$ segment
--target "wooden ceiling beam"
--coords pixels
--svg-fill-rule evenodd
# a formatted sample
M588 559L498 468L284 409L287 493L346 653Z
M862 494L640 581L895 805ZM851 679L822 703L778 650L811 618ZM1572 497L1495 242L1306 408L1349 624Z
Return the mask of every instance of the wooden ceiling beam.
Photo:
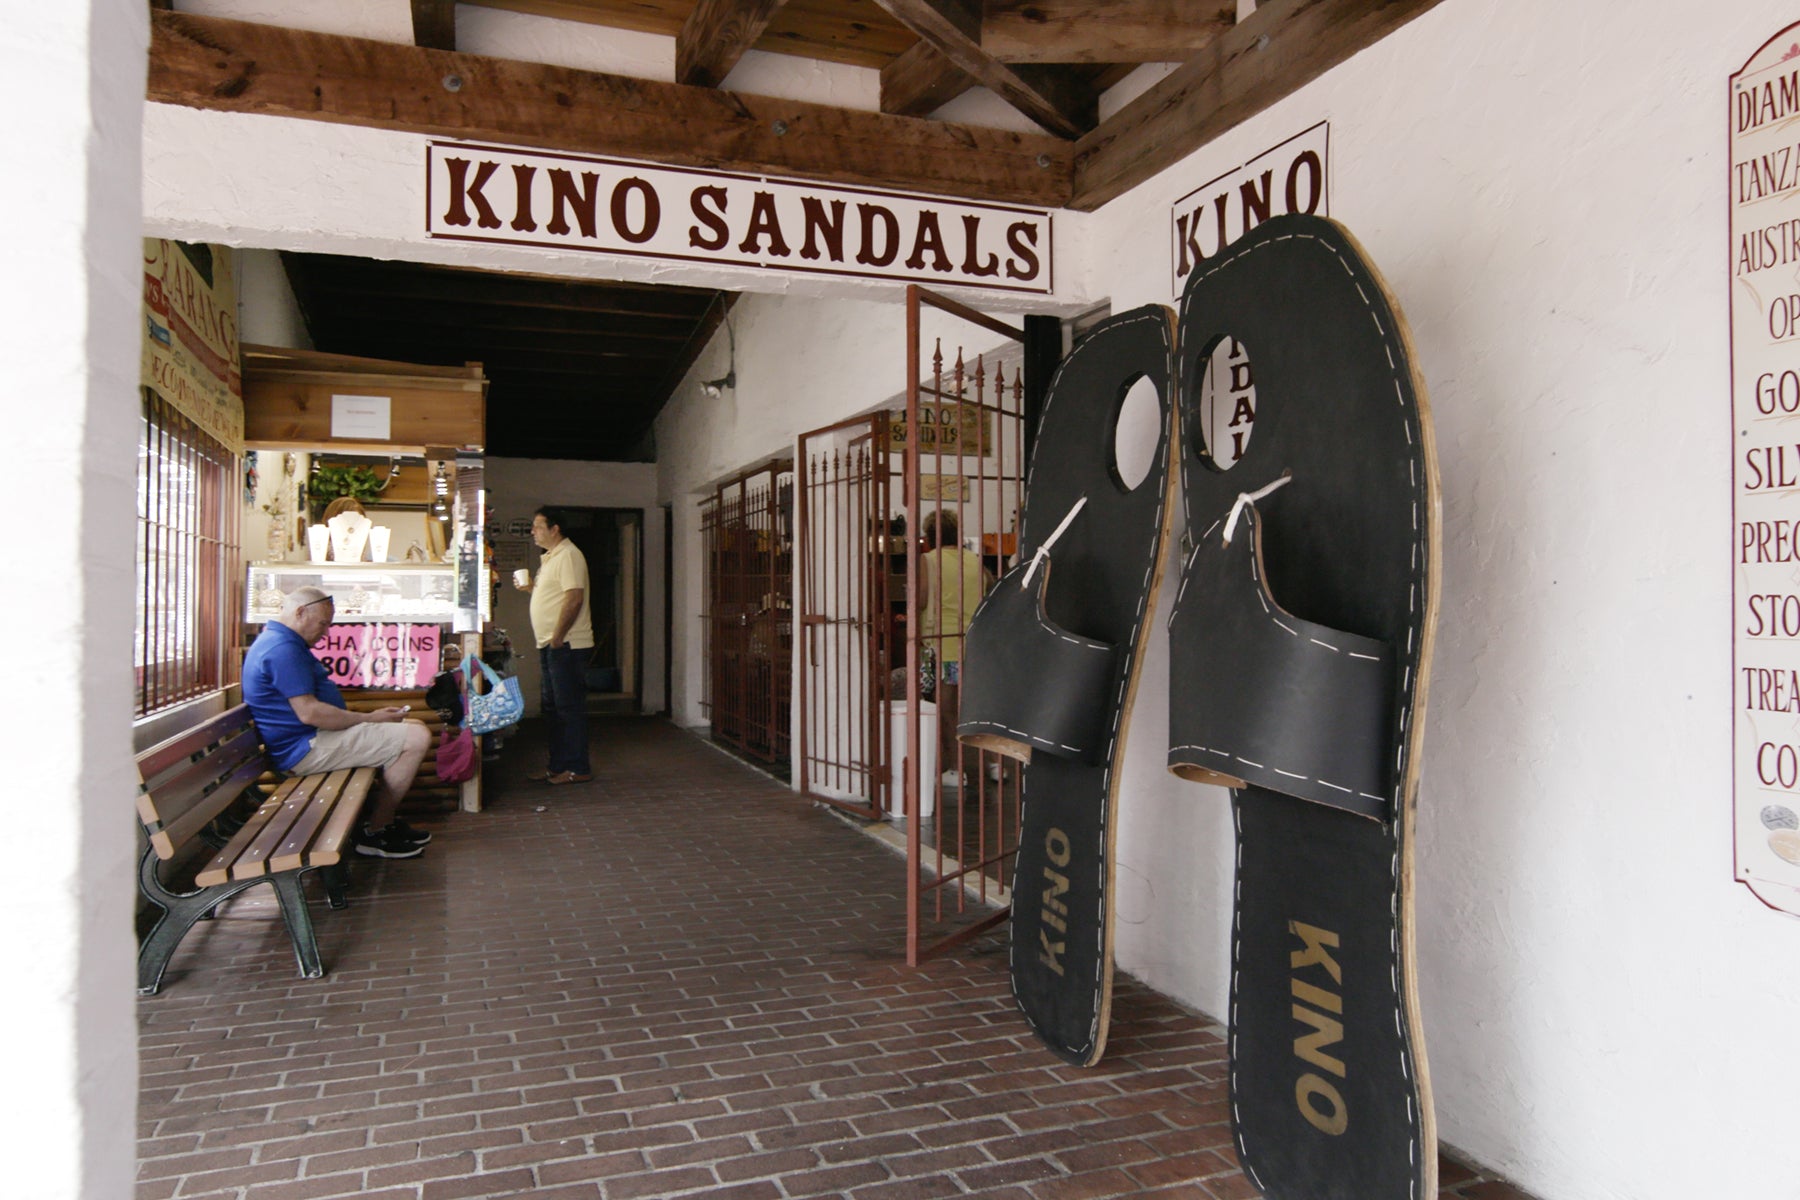
M880 77L880 107L883 112L899 115L924 117L977 85L976 81L928 42L920 40L882 69Z
M1063 74L1049 69L1029 66L1016 68L994 58L983 50L980 0L875 0L884 9L971 78L985 86L1059 137L1075 139L1096 126L1097 96Z
M1256 12L1077 142L1076 178L1069 207L1089 212L1137 185L1433 8L1441 0L1262 0Z
M677 165L735 169L989 200L1055 206L1065 202L1071 182L1072 146L1059 138L995 130L430 49L183 13L153 12L147 99L197 108L311 119L443 136L603 153Z
M1236 25L1236 0L986 0L981 25L981 49L996 59L1008 63L1131 63L1187 61Z
M862 3L851 5L834 0L790 0L773 18L756 48L763 51L878 69L915 41L914 35L880 11ZM694 0L464 0L478 6L675 37L679 35Z
M529 312L477 312L470 306L460 306L449 312L427 302L397 310L391 301L339 295L328 300L335 327L367 330L382 334L404 331L418 337L465 341L473 345L494 345L506 340L531 342L556 350L618 339L646 345L679 345L688 340L695 318L640 321L630 317L581 315L578 320L569 320L572 314L533 314Z
M446 51L455 51L456 44L455 0L411 0L411 14L415 45Z
M676 58L675 81L680 84L717 88L744 53L761 38L771 19L786 0L698 0L676 38Z

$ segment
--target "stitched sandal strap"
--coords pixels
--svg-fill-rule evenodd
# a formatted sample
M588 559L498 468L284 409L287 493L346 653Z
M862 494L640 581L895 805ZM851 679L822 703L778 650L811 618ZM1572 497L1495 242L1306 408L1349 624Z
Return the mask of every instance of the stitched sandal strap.
M1391 814L1391 763L1387 762L1393 706L1394 657L1389 644L1299 619L1274 603L1260 568L1261 519L1252 504L1250 530L1239 530L1231 545L1208 535L1193 553L1170 626L1172 678L1191 682L1183 701L1171 709L1169 769L1184 778L1231 787L1254 785L1383 821Z
M1046 620L1042 601L1052 566L1048 559L1028 587L1023 583L1028 564L1017 565L1000 580L973 615L967 640L957 732L962 743L1029 762L1034 750L1091 764L1099 761L1109 735L1117 654L1114 646L1063 631Z

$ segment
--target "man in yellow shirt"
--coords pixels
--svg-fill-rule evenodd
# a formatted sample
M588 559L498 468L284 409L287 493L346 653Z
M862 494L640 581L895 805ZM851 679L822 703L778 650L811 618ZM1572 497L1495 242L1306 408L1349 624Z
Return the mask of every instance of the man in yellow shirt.
M545 773L531 776L555 785L584 782L592 778L586 731L586 665L594 644L588 596L588 571L584 555L562 532L566 519L561 510L547 506L538 509L532 524L533 540L544 553L535 580L522 588L531 593L530 615L540 659L541 710L549 726L549 760Z

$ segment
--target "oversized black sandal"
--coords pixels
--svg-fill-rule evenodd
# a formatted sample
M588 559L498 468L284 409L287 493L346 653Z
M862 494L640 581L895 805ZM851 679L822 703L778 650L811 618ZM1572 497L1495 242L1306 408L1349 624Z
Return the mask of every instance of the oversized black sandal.
M1326 219L1286 216L1263 224L1191 276L1180 306L1185 507L1192 546L1171 621L1171 770L1232 788L1237 857L1230 1013L1230 1092L1238 1156L1252 1183L1279 1200L1428 1200L1436 1194L1436 1141L1414 971L1412 846L1425 696L1437 607L1438 493L1429 416L1400 311L1351 236ZM1248 350L1256 393L1255 422L1242 458L1223 471L1208 456L1199 427L1199 384L1208 353L1227 334Z
M996 585L974 615L967 635L958 733L963 743L994 750L1028 764L1022 775L1023 812L1013 894L1011 968L1014 993L1030 1025L1057 1054L1078 1065L1098 1062L1106 1043L1112 980L1112 866L1119 763L1144 652L1143 628L1162 569L1167 538L1174 367L1172 313L1155 305L1109 318L1076 346L1053 378L1032 457L1021 518L1018 563ZM1127 392L1139 378L1148 378L1158 394L1159 434L1148 473L1134 488L1122 482L1115 465L1115 430Z

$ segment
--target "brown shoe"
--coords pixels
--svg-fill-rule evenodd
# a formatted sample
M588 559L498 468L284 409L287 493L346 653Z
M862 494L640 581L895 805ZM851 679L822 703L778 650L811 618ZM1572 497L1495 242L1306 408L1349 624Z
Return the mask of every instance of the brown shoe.
M582 783L591 781L593 777L591 773L579 773L571 771L565 771L547 776L546 782L552 785L561 785L575 783Z

